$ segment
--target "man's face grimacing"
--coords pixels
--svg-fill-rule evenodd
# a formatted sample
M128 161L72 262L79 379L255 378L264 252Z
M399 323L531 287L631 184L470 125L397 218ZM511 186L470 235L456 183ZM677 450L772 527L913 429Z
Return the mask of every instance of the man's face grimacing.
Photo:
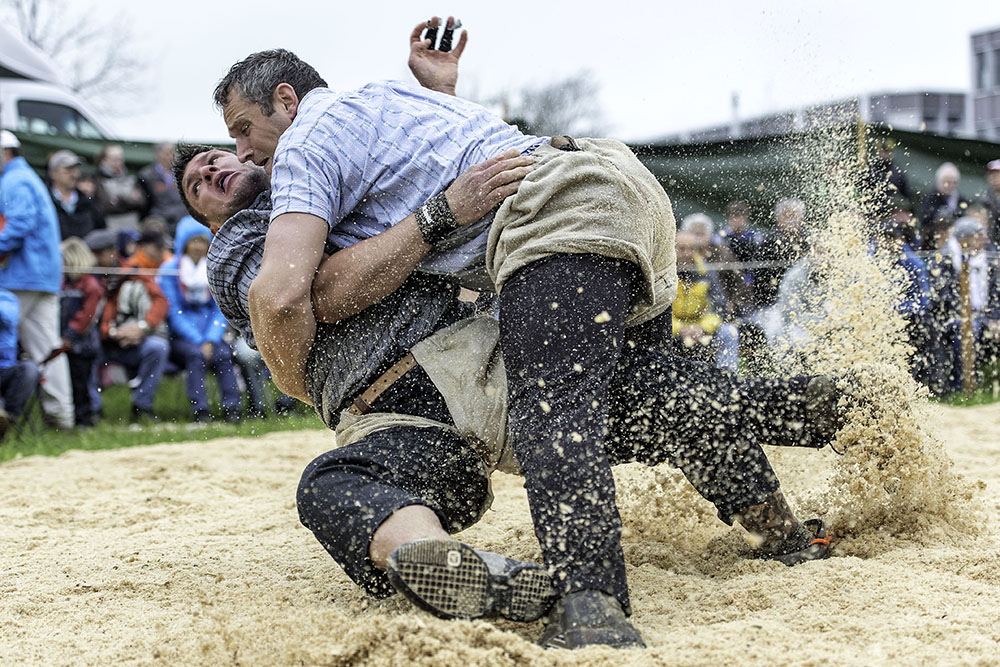
M291 124L295 117L299 100L292 86L283 82L275 88L272 100L273 112L267 116L259 104L249 101L235 90L231 91L223 108L223 115L229 134L236 142L236 154L241 161L249 161L271 173L272 161L280 136Z
M226 220L239 211L250 206L256 197L268 187L269 179L264 169L250 162L241 162L236 155L229 151L216 149L197 154L185 167L181 186L192 208L206 218L209 227L214 234Z

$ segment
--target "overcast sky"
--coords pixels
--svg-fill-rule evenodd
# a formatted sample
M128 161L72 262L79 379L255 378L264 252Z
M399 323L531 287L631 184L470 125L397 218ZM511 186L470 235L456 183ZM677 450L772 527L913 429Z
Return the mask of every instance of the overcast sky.
M460 69L459 94L487 97L499 91L550 82L589 68L600 85L606 135L633 141L653 139L678 131L727 122L732 118L731 95L738 92L742 117L865 92L929 89L964 90L971 84L969 32L1000 26L1000 2L973 0L880 3L858 2L819 3L796 1L753 3L725 0L684 2L588 1L426 2L422 0L314 1L310 2L246 0L234 3L199 0L141 3L130 0L103 0L90 10L110 17L119 12L132 18L138 43L151 56L149 108L110 119L122 138L225 140L224 127L210 100L211 90L232 63L253 51L276 47L290 48L317 68L335 90L347 90L381 78L411 78L405 65L411 28L434 13L460 16L471 36Z

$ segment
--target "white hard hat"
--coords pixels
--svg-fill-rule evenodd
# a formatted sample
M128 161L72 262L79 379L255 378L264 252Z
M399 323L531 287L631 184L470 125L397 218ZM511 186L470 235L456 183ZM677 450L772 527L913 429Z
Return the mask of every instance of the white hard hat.
M5 148L20 148L21 144L17 137L11 132L7 130L2 130L0 133L0 149Z

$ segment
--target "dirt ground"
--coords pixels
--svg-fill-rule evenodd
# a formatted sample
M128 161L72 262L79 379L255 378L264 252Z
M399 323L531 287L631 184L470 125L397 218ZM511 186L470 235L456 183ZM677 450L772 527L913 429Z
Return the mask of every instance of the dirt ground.
M824 664L953 663L997 665L1000 634L1000 536L995 521L976 531L984 515L995 517L1000 505L1000 405L964 409L928 406L926 420L934 442L941 443L965 480L928 477L915 485L941 484L925 515L879 517L877 509L839 501L857 492L844 485L845 462L828 449L772 452L775 466L792 501L804 516L822 514L843 534L832 559L792 568L748 559L742 533L719 522L709 507L669 470L630 466L616 470L636 624L650 648L625 654L603 649L545 652L533 645L541 624L440 621L397 598L379 602L365 599L297 520L294 499L299 474L313 456L332 446L332 435L324 431L274 434L252 440L230 439L24 459L0 465L0 664L436 664ZM494 510L461 537L473 545L523 558L539 558L519 478L496 474ZM904 483L883 482L889 493L904 494Z

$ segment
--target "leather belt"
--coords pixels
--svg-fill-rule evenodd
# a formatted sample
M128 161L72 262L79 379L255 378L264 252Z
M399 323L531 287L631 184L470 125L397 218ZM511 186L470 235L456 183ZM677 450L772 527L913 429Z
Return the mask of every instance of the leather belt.
M559 150L570 152L581 151L575 140L572 137L563 135L558 135L550 138L550 145Z
M377 379L361 394L355 398L348 410L349 414L362 415L371 411L373 403L391 386L411 369L418 364L412 354L408 353L397 362Z

